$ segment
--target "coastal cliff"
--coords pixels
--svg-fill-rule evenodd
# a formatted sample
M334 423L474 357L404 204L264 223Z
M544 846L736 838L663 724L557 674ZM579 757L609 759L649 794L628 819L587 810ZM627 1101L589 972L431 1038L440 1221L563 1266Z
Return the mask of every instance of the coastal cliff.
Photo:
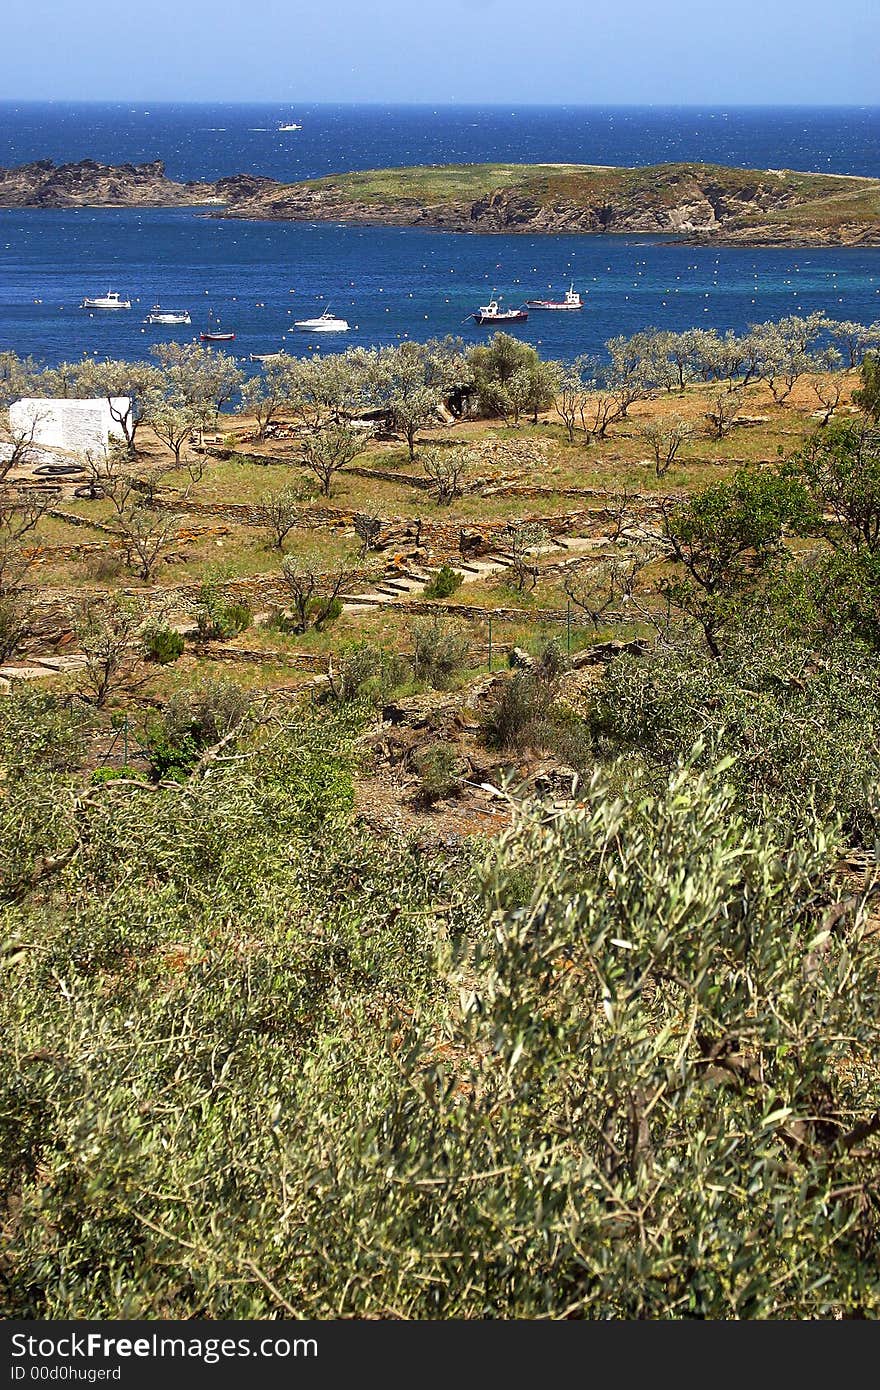
M670 164L627 169L585 165L496 165L433 166L358 172L289 184L254 175L236 175L209 182L177 182L168 178L161 162L107 166L86 160L58 167L48 160L0 171L0 206L46 208L101 206L149 207L215 205L214 217L269 220L324 221L426 228L484 234L663 234L691 243L769 246L880 245L880 179L778 170L757 171L698 164Z
M623 233L672 235L682 241L764 245L880 245L880 180L778 170L756 171L695 164L673 164L629 169L565 165L474 165L367 171L284 186L267 187L224 208L221 216L318 221L341 221L441 229L469 233L582 234Z
M10 168L0 168L0 207L31 208L64 208L110 206L135 207L156 207L207 203L219 201L214 184L204 182L178 183L167 178L163 161L156 161L140 165L128 164L108 166L87 159L78 162L59 165L48 159Z

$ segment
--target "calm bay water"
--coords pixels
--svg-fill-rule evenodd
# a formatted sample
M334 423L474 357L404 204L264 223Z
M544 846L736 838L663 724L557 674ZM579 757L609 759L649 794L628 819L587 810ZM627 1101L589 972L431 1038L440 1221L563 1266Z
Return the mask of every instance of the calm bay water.
M511 306L530 296L561 293L573 278L587 303L579 315L533 315L515 331L553 357L598 350L609 336L652 325L678 329L693 325L743 330L749 322L814 309L871 322L880 318L880 251L867 249L777 250L691 248L642 237L476 237L397 229L217 221L191 209L0 211L0 344L50 363L82 353L143 356L158 338L195 336L212 308L235 335L236 353L339 347L455 333L476 342L488 332L464 320L495 288ZM880 175L880 110L677 111L573 108L502 110L353 107L135 107L0 104L0 164L92 157L107 162L165 159L170 176L189 179L251 170L290 180L340 170L417 162L533 160L639 164L687 158L757 167L794 167ZM347 335L303 335L291 330L294 317L311 317L328 303L353 326ZM134 300L131 312L91 316L76 307L83 296L103 293L110 285ZM192 329L144 327L141 320L154 302L191 310ZM302 122L303 130L281 134L276 126L287 119Z

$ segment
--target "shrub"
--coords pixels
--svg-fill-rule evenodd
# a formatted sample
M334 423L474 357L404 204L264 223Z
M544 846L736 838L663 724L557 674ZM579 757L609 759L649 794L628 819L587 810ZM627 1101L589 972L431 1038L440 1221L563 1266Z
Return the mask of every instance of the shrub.
M444 599L455 593L462 583L464 576L445 563L433 576L424 589L423 596L428 599Z
M452 748L446 743L432 743L416 751L412 760L419 779L419 794L428 805L448 796L459 787L461 781L458 758Z
M395 688L403 684L409 672L403 657L376 644L364 641L343 648L332 676L332 688L336 699L342 704L365 698L375 705L384 703Z
M528 746L545 747L550 737L550 721L552 698L548 685L533 671L519 671L503 682L500 689L486 710L481 721L480 736L485 745L496 750L519 750Z
M771 628L762 630L756 625L730 639L720 659L714 659L685 640L643 658L620 657L610 664L589 715L593 733L609 752L633 751L662 769L676 766L700 739L704 763L731 755L730 781L738 788L744 809L763 816L769 799L776 816L795 826L809 813L828 823L840 817L850 838L872 841L875 831L879 779L874 748L880 735L880 663L873 653L852 643L830 642L823 651Z
M182 655L185 645L183 636L175 630L165 624L155 624L147 628L144 633L144 647L146 660L163 665L173 663Z
M411 629L413 674L416 681L424 682L442 690L449 689L467 665L469 645L467 634L454 624L439 618L433 618L420 623L414 623Z
M190 771L204 751L216 744L245 718L251 703L251 696L234 682L222 679L206 681L193 689L174 693L162 713L148 723L145 731L144 748L150 760L151 776L156 780L181 778Z
M336 621L343 611L343 603L337 596L328 601L320 598L310 601L307 607L307 615L312 622L316 631L322 632Z
M118 551L109 548L85 557L85 570L89 578L96 582L104 582L118 578L126 568L124 556Z
M85 741L89 723L84 712L53 695L35 691L15 685L11 694L0 700L0 798L2 798L2 778L24 774L46 775L69 772L80 765L85 749Z
M205 579L200 587L196 601L195 612L199 640L203 642L210 640L227 640L250 627L253 611L245 601L229 599L225 586L226 582L224 575L214 575Z

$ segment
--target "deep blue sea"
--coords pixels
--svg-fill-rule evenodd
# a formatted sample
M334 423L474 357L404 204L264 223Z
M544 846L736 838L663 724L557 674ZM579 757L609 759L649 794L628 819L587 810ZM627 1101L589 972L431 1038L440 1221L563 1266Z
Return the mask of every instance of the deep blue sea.
M587 303L579 315L533 315L515 331L553 357L599 350L608 337L653 325L678 329L693 325L743 330L750 322L813 309L870 322L880 319L880 251L847 249L800 251L691 248L648 237L483 237L399 229L216 221L191 209L88 211L0 210L0 345L51 363L83 353L142 356L159 337L194 336L205 325L209 307L235 335L234 352L306 351L455 333L474 341L487 334L466 318L494 289L510 306L527 297L561 293L573 279ZM641 164L678 160L880 175L880 108L745 109L249 106L0 103L0 165L43 159L115 162L164 159L170 177L185 179L252 171L290 180L361 167L488 160ZM346 336L309 338L291 329L294 317L311 317L327 304L353 326ZM131 312L90 316L77 307L83 296L103 293L111 286L133 300ZM144 327L141 319L153 303L190 309L192 329ZM279 122L301 122L302 130L279 133Z

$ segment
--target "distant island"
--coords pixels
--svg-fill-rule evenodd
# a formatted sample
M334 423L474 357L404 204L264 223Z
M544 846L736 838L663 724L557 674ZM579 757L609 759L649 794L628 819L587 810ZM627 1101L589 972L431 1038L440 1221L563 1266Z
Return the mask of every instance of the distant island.
M427 228L485 234L663 234L688 243L759 246L880 246L880 179L780 170L751 170L695 163L676 163L630 168L564 164L482 164L411 167L348 173L289 184L253 175L236 175L213 181L178 182L167 178L163 162L106 166L90 160L60 166L46 160L0 171L0 207L32 208L201 206L212 209L210 216L263 220L320 221Z

